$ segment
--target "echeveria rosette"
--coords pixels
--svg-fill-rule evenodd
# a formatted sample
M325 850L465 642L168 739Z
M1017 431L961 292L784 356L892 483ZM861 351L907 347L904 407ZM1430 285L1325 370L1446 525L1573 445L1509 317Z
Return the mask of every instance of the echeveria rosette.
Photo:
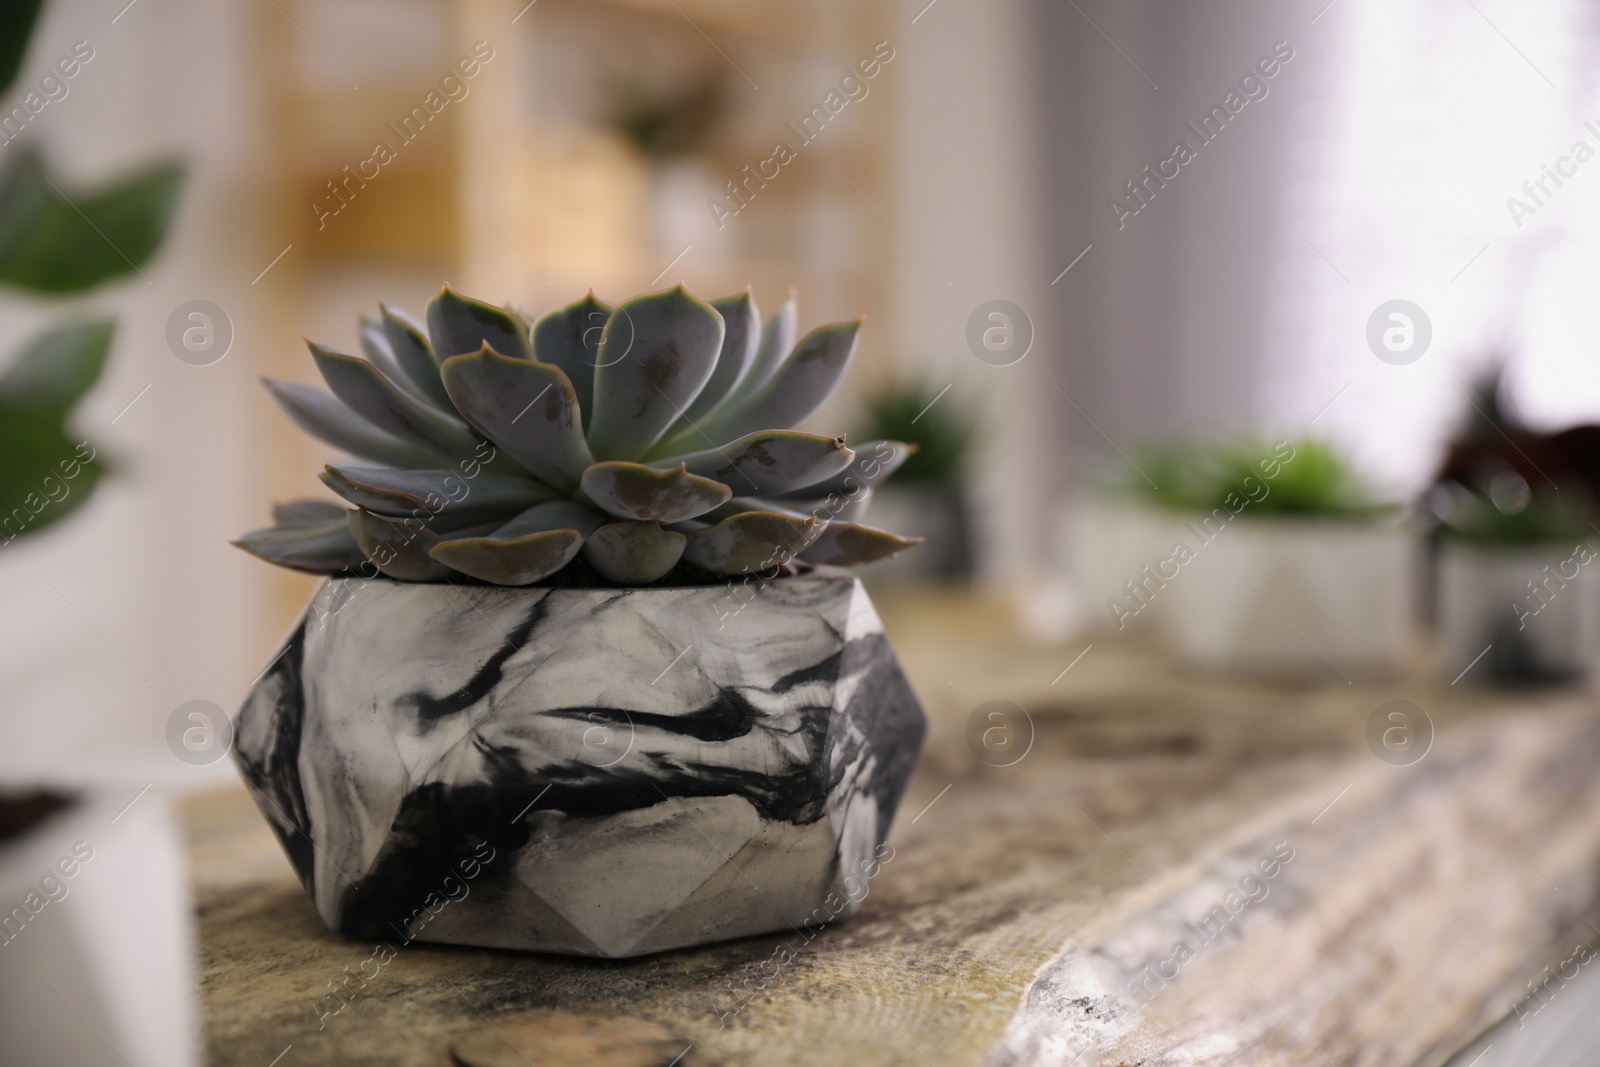
M497 585L527 585L550 578L580 556L599 577L621 585L653 582L684 566L719 576L767 571L795 560L841 565L868 563L919 543L858 522L873 489L910 454L906 444L877 440L852 450L843 440L786 429L814 412L840 382L856 346L860 320L821 326L798 339L792 299L763 325L750 291L706 304L680 287L608 306L591 295L530 322L515 312L462 296L446 286L428 305L424 324L385 306L359 329L364 358L309 345L329 392L293 383L265 382L281 409L300 427L355 458L326 468L321 480L348 505L302 500L275 508L274 526L246 534L236 544L270 563L318 574L377 573L406 582L446 580L456 573Z

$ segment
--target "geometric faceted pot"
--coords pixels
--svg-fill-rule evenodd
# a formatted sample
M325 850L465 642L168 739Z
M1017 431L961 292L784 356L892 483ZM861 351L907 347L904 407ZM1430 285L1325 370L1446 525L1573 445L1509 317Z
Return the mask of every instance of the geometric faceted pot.
M338 932L395 943L415 940L622 958L841 918L861 901L925 735L926 722L860 582L841 572L819 567L798 576L690 586L617 588L515 588L338 577L325 583L239 715L233 755L327 926Z

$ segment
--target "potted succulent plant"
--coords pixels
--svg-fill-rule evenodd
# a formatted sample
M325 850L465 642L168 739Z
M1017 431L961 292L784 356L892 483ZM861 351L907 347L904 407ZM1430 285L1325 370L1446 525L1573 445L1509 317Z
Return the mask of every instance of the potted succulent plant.
M1162 604L1168 638L1185 660L1199 666L1289 672L1383 673L1397 668L1405 657L1410 629L1415 548L1394 507L1382 503L1333 448L1315 441L1186 446L1166 453L1167 461L1146 467L1154 480L1148 499L1181 523L1170 544L1128 577L1107 610L1124 622Z
M798 341L792 300L763 326L750 292L706 304L679 287L608 306L591 295L536 320L444 290L428 305L425 327L390 309L360 327L365 360L311 346L331 395L303 385L268 383L290 418L360 461L328 466L322 479L344 502L280 505L275 526L246 535L239 545L268 561L329 577L240 711L234 752L239 767L326 923L351 934L621 957L771 930L852 910L862 897L925 732L925 720L859 582L831 565L870 562L916 543L840 516L905 459L905 446L880 440L850 450L842 440L781 429L809 415L838 383L854 350L859 322L820 326Z

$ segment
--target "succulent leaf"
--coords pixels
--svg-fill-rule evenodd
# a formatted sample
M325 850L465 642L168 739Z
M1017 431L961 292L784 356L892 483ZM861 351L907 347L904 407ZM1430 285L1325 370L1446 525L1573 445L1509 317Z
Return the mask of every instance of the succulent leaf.
M453 355L478 352L485 344L502 355L514 358L532 359L532 352L528 339L516 316L502 308L458 294L447 284L429 303L427 309L427 325L433 353L441 363Z
M708 423L706 433L721 441L772 426L790 426L805 418L824 402L838 384L855 350L861 319L850 322L831 324L814 329L801 341L768 382L732 410Z
M610 514L623 519L672 523L703 515L729 500L732 495L731 489L723 483L687 472L682 465L668 470L660 470L640 464L621 461L606 461L593 464L584 471L580 488L590 500Z
M456 409L481 433L541 480L568 493L576 487L584 469L594 461L582 432L578 400L566 373L552 364L509 358L484 346L477 352L449 357L442 368L444 385Z
M436 467L449 465L451 457L429 445L419 445L381 431L330 394L312 386L262 379L277 406L295 425L341 450L362 458L397 467Z
M439 542L430 549L430 557L452 569L495 585L520 586L544 579L567 565L577 554L587 536L605 517L569 500L535 505L487 534L470 537L455 537Z
M868 441L855 449L855 459L842 472L782 496L811 499L840 494L855 499L863 487L869 489L883 482L908 459L914 449L901 441Z
M785 430L770 430L750 434L724 446L678 457L677 462L684 464L689 472L725 483L741 494L760 495L782 493L806 487L843 472L855 460L856 453L844 445L843 439Z
M755 356L761 335L760 315L749 288L734 296L712 301L711 305L722 317L725 327L723 342L714 371L699 394L687 408L684 417L684 422L696 422L723 402L738 386Z
M400 371L427 399L446 410L450 409L450 398L440 378L439 364L423 327L408 315L380 303L382 331Z
M903 538L888 532L850 522L833 521L811 545L801 553L801 558L809 562L843 566L871 563L891 556L905 549L923 543L923 538Z
M380 322L362 316L359 325L359 338L362 351L366 359L388 382L413 399L424 405L439 408L438 402L423 391L406 373L399 362ZM442 410L449 411L448 397Z
M381 515L426 517L428 524L437 529L444 523L457 523L476 518L488 519L509 514L558 498L556 492L531 479L481 472L471 479L456 469L400 470L329 465L320 476L325 485L351 504Z
M574 529L558 529L502 539L489 537L455 539L438 543L429 550L430 557L451 569L489 583L505 586L523 586L542 580L562 569L575 558L583 543L583 537Z
M383 575L397 580L421 582L442 580L449 574L448 568L432 559L427 552L441 540L440 535L416 520L398 521L358 509L348 512L348 528L363 553Z
M672 426L705 385L716 366L725 331L722 317L709 305L689 295L681 285L671 290L635 298L620 305L609 319L601 337L594 386L594 408L588 426L588 443L596 459L634 460L646 453Z
M583 558L608 580L622 584L640 584L656 581L670 572L682 556L687 539L682 533L662 529L657 522L619 522L598 527L585 541L582 550Z
M730 400L739 400L751 395L767 383L793 349L797 335L798 313L797 301L792 295L766 323L762 330L758 348L743 382L735 393L730 395Z
M812 543L823 531L825 524L781 513L768 511L749 511L726 518L713 525L688 532L683 555L684 560L704 570L719 574L743 574L770 569L789 562Z
M318 500L299 500L275 504L272 509L274 523L280 526L314 526L334 522L345 523L347 508L333 502Z
M367 421L390 435L423 447L439 450L450 456L464 456L472 453L478 442L465 423L436 409L426 406L392 384L372 365L364 360L337 352L312 343L310 349L326 383L337 398Z
M322 480L356 510L306 500L274 508L275 527L246 534L238 545L274 563L318 573L343 573L369 560L387 577L409 581L449 580L452 573L507 586L544 581L582 553L595 577L626 585L659 581L682 563L705 573L736 575L777 568L797 558L842 563L871 561L920 542L857 524L873 490L912 450L900 442L875 441L855 451L838 439L785 428L815 410L835 385L853 353L860 321L821 327L794 345L796 314L792 298L763 327L749 290L706 305L679 287L608 307L591 295L530 322L522 313L467 299L447 288L429 305L429 337L415 322L381 304L382 320L360 322L366 361L313 345L311 351L333 394L299 384L268 382L272 397L298 426L373 465L331 464Z
M292 569L315 574L332 574L356 568L367 558L352 534L343 509L334 507L337 517L314 523L283 524L249 532L232 543L263 560Z
M569 500L557 500L528 507L493 530L491 535L502 538L517 537L529 533L560 529L574 529L585 537L610 519L607 515L591 507Z
M599 361L598 350L603 330L614 309L596 298L592 291L585 298L542 315L533 325L531 336L533 356L538 361L555 365L565 372L572 384L586 426L592 407L595 369Z

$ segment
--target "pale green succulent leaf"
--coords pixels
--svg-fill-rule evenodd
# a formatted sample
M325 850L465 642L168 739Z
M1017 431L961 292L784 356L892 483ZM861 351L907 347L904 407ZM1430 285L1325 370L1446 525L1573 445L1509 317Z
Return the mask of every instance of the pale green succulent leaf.
M589 447L596 459L633 460L645 454L672 426L705 385L716 365L725 332L722 317L709 305L688 294L682 286L622 303L610 317L602 334L595 376L593 407L587 431Z
M826 515L814 516L805 502L776 500L752 497L735 497L708 513L696 517L699 524L714 524L730 517L750 512L776 513L801 521L806 521L814 518L827 519ZM687 531L690 527L680 524L674 528Z
M687 532L683 559L690 564L715 574L744 574L767 570L787 563L811 544L823 532L824 524L782 513L766 511L749 511L726 518L713 525Z
M829 521L851 522L861 520L872 501L873 489L858 487L853 494L835 493L820 497L798 494L783 495L770 502L774 507L802 512Z
M559 367L571 381L586 428L592 407L595 373L601 336L614 309L596 298L591 290L583 299L546 313L536 320L531 331L533 359Z
M505 586L525 586L541 580L562 569L575 558L583 543L583 537L577 530L557 529L508 538L479 537L447 540L434 545L429 551L430 557L456 571L489 583Z
M407 314L380 303L381 323L382 331L397 364L405 379L433 403L447 410L451 407L450 398L441 380L439 362L423 327Z
M605 513L571 500L555 500L534 505L520 512L494 529L490 536L503 539L519 537L531 533L562 529L572 529L585 536L611 519Z
M749 288L734 296L712 301L711 305L722 317L725 327L724 337L714 371L694 401L687 407L684 418L686 422L696 422L714 409L738 387L756 354L761 335L760 315Z
M427 305L427 325L433 353L441 363L452 356L477 352L486 345L503 356L524 359L532 359L531 347L525 332L516 316L500 307L460 295L447 285Z
M571 501L556 501L532 506L486 534L470 537L450 537L429 549L432 558L474 578L500 585L517 586L539 581L566 566L577 554L587 535L605 521L605 515Z
M97 381L103 369L115 328L113 319L99 319L55 326L31 339L0 380L0 403L20 405L41 416L64 418Z
M847 566L871 563L894 555L902 550L924 543L922 538L904 538L889 532L849 522L833 521L811 545L800 554L801 558L809 562L842 566Z
M574 389L566 374L556 365L506 357L485 346L475 353L453 356L445 361L442 371L445 386L455 407L478 431L542 481L569 492L576 487L584 469L594 461L581 429L581 417Z
M766 384L733 409L709 419L703 428L711 438L722 441L771 427L789 427L804 419L824 402L840 381L855 350L862 319L849 322L824 325L807 334Z
M381 323L362 315L359 326L359 340L364 357L393 386L422 405L450 412L448 397L442 406L411 379L399 363Z
M768 430L750 434L724 446L692 453L676 458L691 473L723 482L742 495L762 495L788 492L832 477L844 471L854 460L856 453L844 445L844 439L786 430ZM658 467L674 461L653 461Z
M896 441L875 440L864 443L855 449L855 458L843 471L780 496L817 500L838 494L854 499L860 496L862 490L878 486L898 469L915 450L915 446Z
M471 478L457 469L403 470L328 465L319 477L329 488L353 505L381 515L420 517L433 527L475 520L504 519L534 505L558 498L556 492L532 479L482 472Z
M272 508L273 521L277 526L304 527L323 525L334 522L345 523L347 508L337 503L321 500L297 500L275 504Z
M448 576L449 568L431 558L427 552L441 540L441 536L418 521L399 521L358 509L348 512L348 526L363 554L386 576L397 580L421 582L442 580Z
M328 393L309 385L262 379L273 401L295 425L341 450L364 459L397 467L441 467L452 463L452 457L430 445L413 443L382 431Z
M624 519L673 523L703 515L729 500L733 494L726 484L689 473L681 465L666 471L625 461L604 461L593 464L584 471L580 485L584 495L609 514Z
M316 574L333 574L357 568L366 558L351 531L343 509L333 505L334 517L311 523L281 524L247 533L231 544L265 561L299 571Z
M796 299L791 295L763 327L757 349L743 382L729 400L739 400L749 396L769 382L784 360L793 349L798 332L798 309Z
M635 585L656 581L670 572L682 556L687 540L684 534L663 529L656 522L620 522L600 526L585 540L582 550L583 558L606 579L620 584Z
M363 359L343 354L314 343L308 343L315 362L334 396L374 426L388 434L421 447L434 449L454 457L472 455L478 442L467 424L456 418L420 402L387 380L378 369Z

